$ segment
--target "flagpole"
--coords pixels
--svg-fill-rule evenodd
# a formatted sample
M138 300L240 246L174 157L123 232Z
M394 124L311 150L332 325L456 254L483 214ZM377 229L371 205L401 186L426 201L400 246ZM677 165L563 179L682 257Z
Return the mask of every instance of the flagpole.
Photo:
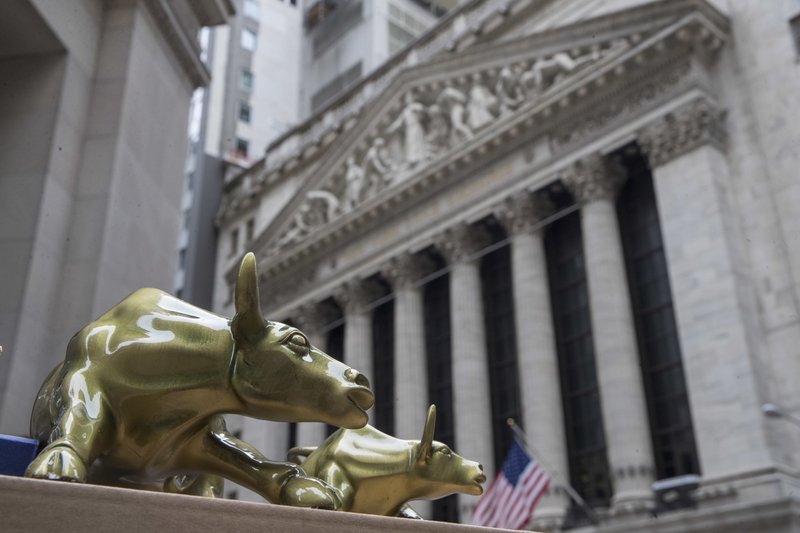
M587 505L585 501L568 482L559 480L553 477L554 470L549 467L544 458L528 441L526 436L522 430L515 422L513 418L508 418L507 422L517 438L519 439L529 455L532 455L538 461L557 483L561 485L570 498L582 509L593 525L597 525L600 521L593 509Z

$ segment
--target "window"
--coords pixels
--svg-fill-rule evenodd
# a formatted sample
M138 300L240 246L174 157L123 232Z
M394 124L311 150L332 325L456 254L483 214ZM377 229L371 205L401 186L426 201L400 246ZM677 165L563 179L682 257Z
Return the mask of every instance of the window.
M324 86L312 96L311 100L312 110L315 111L323 106L359 79L362 73L362 63L360 62L350 67L344 72L335 78Z
M339 361L343 361L345 324L341 323L331 329L330 329L327 336L326 349L326 353L333 358ZM327 425L327 435L330 435L338 429L337 426ZM341 311L336 305L331 308L339 310L338 314L337 321L341 320L342 316Z
M244 15L255 20L260 20L260 4L259 0L244 0L243 11Z
M389 34L389 53L394 54L403 49L419 35L425 32L428 25L424 22L416 17L411 13L404 10L390 2L389 7L388 36Z
M390 434L394 432L394 403L395 398L394 389L394 301L390 300L376 307L372 315L372 332L373 375L370 376L375 394L375 413L373 425L380 430Z
M251 70L247 68L243 68L240 73L240 88L248 92L252 91L253 87L253 74Z
M520 421L522 416L518 375L516 336L514 321L513 296L510 247L506 245L484 256L481 262L480 270L484 312L485 330L492 333L486 337L489 371L494 459L496 468L501 467L512 440L512 433L506 421L510 417ZM497 235L496 240L502 239L506 235Z
M254 51L256 47L257 38L255 33L249 29L243 28L241 32L240 39L240 44L243 49L250 51Z
M800 58L800 13L792 18L789 22L791 34L794 44L795 48L795 52L798 58Z
M246 223L246 242L249 243L253 241L254 237L254 224L255 222L253 218L250 218Z
M239 238L239 231L237 227L231 231L230 235L230 239L229 256L234 256L238 252L239 244L238 242Z
M426 283L423 288L425 335L425 345L427 365L429 403L437 405L437 423L435 439L455 448L453 397L452 393L450 312L449 293L449 275L445 274ZM459 522L459 515L457 495L433 501L433 519L438 521Z
M251 107L248 103L244 102L239 102L238 118L243 122L249 124L251 121L251 111L252 113Z
M238 157L244 158L248 158L249 147L249 143L246 139L238 138L237 137L236 142L235 152Z
M560 374L568 459L571 483L589 505L605 507L609 504L611 488L595 363L586 274L584 262L579 212L575 212L553 223L548 229L545 239L552 309ZM566 519L575 526L585 519L585 514L573 505Z
M633 312L649 413L650 427L656 466L656 475L660 479L682 475L700 473L689 403L686 388L679 342L652 178L645 158L638 154L625 158L629 179L620 194L617 204Z
M297 423L288 423L288 431L287 450L292 448L298 446L297 437Z

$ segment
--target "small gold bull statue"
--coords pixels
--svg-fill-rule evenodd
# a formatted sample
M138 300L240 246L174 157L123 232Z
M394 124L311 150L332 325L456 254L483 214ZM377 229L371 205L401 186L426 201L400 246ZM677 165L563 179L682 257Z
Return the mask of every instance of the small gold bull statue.
M306 336L297 329L261 317L255 258L251 252L243 258L235 288L235 316L229 320L191 305L154 288L139 289L76 334L69 343L65 360L48 375L33 406L31 435L47 445L25 472L28 477L82 482L93 481L131 486L151 482L163 483L164 490L213 496L221 491L221 478L227 478L258 493L270 502L337 510L339 498L335 491L294 464L271 461L227 431L221 414L228 413L279 421L318 421L349 428L363 428L374 399L366 377L311 346Z
M433 440L436 412L435 405L430 405L421 441L402 440L386 434L369 425L357 430L338 429L318 447L297 447L289 450L288 459L298 463L303 456L302 468L310 475L319 478L334 488L341 497L341 510L369 514L421 518L406 502L421 499L429 500L436 499L458 492L473 495L483 494L482 484L486 481L482 465L457 455L447 445Z

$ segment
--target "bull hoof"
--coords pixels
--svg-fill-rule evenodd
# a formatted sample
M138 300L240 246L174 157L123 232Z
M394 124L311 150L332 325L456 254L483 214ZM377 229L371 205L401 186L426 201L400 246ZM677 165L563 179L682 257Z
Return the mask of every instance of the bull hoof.
M46 449L41 453L37 457L28 467L25 473L26 477L74 482L85 482L87 477L87 470L83 461L74 450L66 446L61 445Z
M342 499L335 489L320 480L301 476L297 476L288 480L285 484L281 492L281 503L290 506L315 508L329 510L339 510L342 506Z
M165 480L163 491L172 493L205 497L216 498L222 497L224 484L224 480L219 476L203 474L195 474L193 475L180 475L171 477Z

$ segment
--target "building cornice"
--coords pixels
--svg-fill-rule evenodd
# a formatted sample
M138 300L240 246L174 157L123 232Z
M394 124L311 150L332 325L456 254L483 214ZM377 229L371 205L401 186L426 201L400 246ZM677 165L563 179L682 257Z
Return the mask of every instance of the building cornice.
M182 14L176 7L175 2L167 0L144 0L144 4L155 20L164 38L172 50L187 76L194 87L206 86L210 80L210 72L200 57L200 48L197 38L197 31L203 26L210 26L224 24L235 11L231 0L200 0L187 2L187 9ZM188 16L194 20L187 20Z
M636 116L675 98L677 94L689 94L693 87L707 94L711 91L703 64L723 43L726 34L699 13L692 13L655 33L640 37L633 46L560 85L557 89L522 107L507 120L498 120L493 125L408 177L399 185L366 201L355 210L335 219L296 245L273 256L267 254L264 243L275 237L275 224L262 238L260 248L254 248L260 256L262 277L271 280L283 280L279 284L286 287L288 276L300 283L291 292L297 294L314 286L316 297L320 296L313 271L319 259L373 225L375 220L391 220L417 202L420 197L432 195L461 179L465 170L474 173L513 152L533 150L533 140L548 138L553 151L547 158L569 164L570 154L622 121L629 122ZM346 157L347 149L359 142L355 132L335 146L317 168L321 170L328 169L332 162ZM416 86L407 84L396 87L393 95L387 95L379 109L390 109L404 91ZM378 113L370 121L359 122L358 133L387 120ZM372 259L364 258L365 265L381 260L377 255ZM641 126L629 133L631 139L635 138ZM337 282L326 275L325 285ZM286 300L273 302L282 309ZM606 109L614 110L613 114L603 113Z
M690 13L696 13L704 17L723 34L728 32L729 20L705 0L680 0L656 1L591 19L503 42L487 43L487 39L521 20L528 14L541 8L549 2L526 0L472 0L451 11L435 26L383 65L365 77L327 106L281 136L267 147L262 168L264 181L276 181L300 166L316 160L333 141L352 128L387 89L402 77L425 79L440 76L445 68L457 75L451 68L455 56L468 70L470 65L489 61L510 62L530 55L532 49L543 55L560 50L566 41L575 46L589 46L598 39L619 37L637 33L644 34ZM231 178L233 187L250 172L246 171Z

